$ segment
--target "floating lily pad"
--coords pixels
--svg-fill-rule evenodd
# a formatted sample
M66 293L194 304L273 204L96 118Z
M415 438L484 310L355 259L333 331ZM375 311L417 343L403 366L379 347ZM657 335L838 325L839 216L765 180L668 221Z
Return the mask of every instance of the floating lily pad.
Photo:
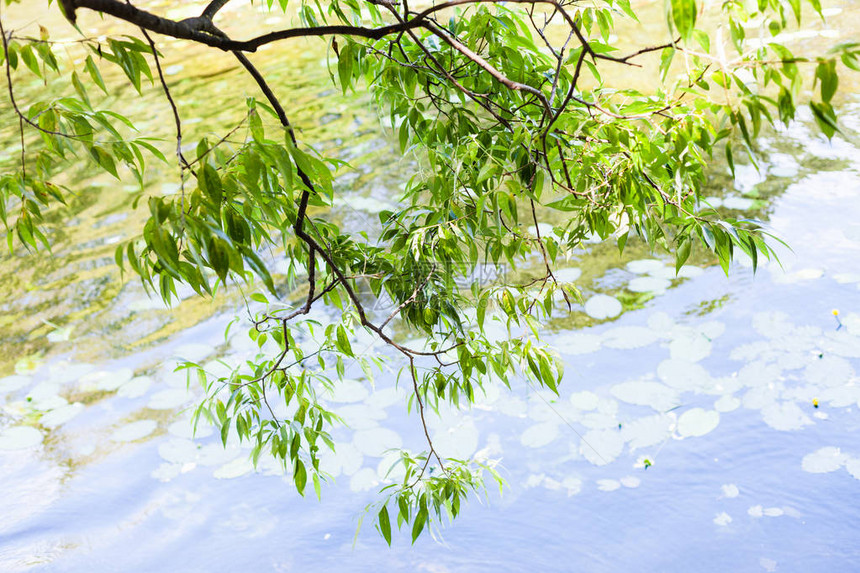
M618 349L628 349L641 348L649 345L659 340L658 335L652 330L648 328L639 326L623 326L611 329L605 332L603 336L605 346Z
M659 378L670 387L684 391L689 390L693 390L705 384L710 378L709 374L699 364L684 360L674 359L662 361L658 366L657 373Z
M740 407L741 403L741 400L729 394L727 394L720 397L714 404L714 409L719 412L724 413L733 411Z
M0 431L0 451L7 451L28 449L33 448L41 444L43 439L43 435L38 429L28 426L13 426Z
M186 439L174 438L160 444L158 448L159 455L166 461L172 463L182 464L195 461L198 453L198 447L193 441Z
M657 333L661 335L670 331L675 327L675 322L666 312L655 312L649 316L647 323L648 327L655 331Z
M645 293L651 292L660 293L668 289L671 285L670 280L649 276L638 277L630 281L626 288L632 292Z
M86 374L79 379L79 388L83 391L87 392L106 391L111 391L115 390L125 383L132 379L133 373L130 368L125 368L115 371L97 371Z
M641 483L640 479L634 476L627 476L620 479L620 483L625 487L630 488L638 488Z
M581 269L574 267L567 267L569 268L558 269L553 271L553 275L558 282L567 283L572 283L579 279L582 273Z
M701 408L692 408L681 415L678 420L678 431L681 436L686 437L699 437L707 434L714 430L719 424L720 416L718 412L705 410Z
M842 467L848 460L848 456L842 453L840 449L836 447L824 447L803 457L801 465L803 470L812 473L827 473L835 471Z
M399 453L391 452L382 457L377 467L377 474L381 480L386 480L390 482L401 482L405 474L405 467L402 462L402 459Z
M673 338L670 344L670 354L673 359L684 360L690 362L698 362L711 354L712 348L711 341L701 333L693 331L677 337Z
M213 432L213 428L205 420L201 420L197 425L196 432L191 420L187 419L182 419L171 424L168 428L168 433L174 436L187 439L198 438L204 438L210 436Z
M762 409L762 416L765 423L775 429L783 431L799 430L805 426L813 424L812 420L804 413L796 403L792 402L784 402L772 404Z
M601 337L593 334L576 332L564 334L555 340L554 345L561 353L572 355L581 355L595 352L600 349L602 340Z
M657 272L665 266L665 262L654 259L641 259L629 262L626 266L626 269L630 272L638 274L647 274L653 272Z
M590 391L584 391L572 393L569 400L574 407L578 409L587 411L596 409L599 403L599 399L598 395Z
M31 376L17 375L13 375L0 379L0 394L17 391L31 384L33 380Z
M764 508L760 505L759 505L749 507L747 514L753 517L759 518L764 516Z
M616 429L606 429L604 430L590 430L583 436L580 447L580 453L591 463L598 466L609 464L621 454L624 444L624 440L621 433Z
M128 398L136 398L144 395L152 385L153 381L149 376L141 376L133 378L119 387L117 393L118 396Z
M386 450L401 447L402 441L399 435L393 431L385 428L374 428L355 432L353 439L353 443L357 450L363 454L369 456L381 456Z
M677 277L682 278L690 279L698 277L704 274L704 270L699 267L689 265L685 265L677 272Z
M341 402L345 403L356 402L360 402L366 399L369 394L368 385L357 380L345 379L335 383L328 400L335 402Z
M476 451L479 441L479 433L477 428L473 422L469 420L448 429L436 432L434 436L434 445L440 452L442 456L458 459L468 459Z
M722 206L728 209L739 210L745 210L749 209L753 206L754 202L753 200L747 198L734 196L735 197L728 197L723 199Z
M377 472L370 468L363 468L355 473L350 480L350 490L354 492L361 492L370 490L379 485L379 480Z
M789 317L786 313L778 311L766 312L756 313L753 317L752 323L755 330L763 336L770 338L775 338L790 333L794 325L790 322Z
M142 420L133 422L121 427L115 431L111 437L112 440L118 442L130 442L142 439L150 435L157 427L157 423L152 420Z
M739 488L734 484L725 484L721 486L722 497L729 498L735 498L739 496Z
M854 374L854 370L849 362L843 358L835 356L825 356L820 359L813 362L807 367L804 373L805 378L811 383L831 387L840 386L848 382Z
M559 435L559 431L558 424L551 422L543 422L532 426L526 429L522 434L520 438L521 443L526 447L539 448L547 445L557 439Z
M168 410L179 408L188 402L193 397L187 390L176 388L174 389L163 390L152 395L146 406L151 409Z
M613 297L607 295L599 294L590 298L585 304L585 311L590 317L601 320L617 316L622 312L623 308L620 302Z
M82 403L74 403L59 407L46 413L40 418L39 423L43 426L49 428L55 428L69 421L82 412L86 408Z
M217 469L213 473L213 477L217 479L234 479L245 475L252 472L254 470L251 460L246 457L241 457L225 464Z
M615 491L621 487L621 483L619 481L612 479L601 479L596 482L599 490L607 492Z
M357 430L372 428L378 426L379 422L387 417L386 411L366 404L350 404L336 408L335 407L332 411L343 419L345 424L350 428Z
M632 404L649 406L660 412L667 411L680 405L680 398L676 391L658 382L642 381L632 381L614 385L609 391L620 400Z
M668 415L650 415L625 423L622 429L622 435L625 441L629 443L630 452L634 452L639 449L656 445L662 442L671 436L671 428L673 421Z

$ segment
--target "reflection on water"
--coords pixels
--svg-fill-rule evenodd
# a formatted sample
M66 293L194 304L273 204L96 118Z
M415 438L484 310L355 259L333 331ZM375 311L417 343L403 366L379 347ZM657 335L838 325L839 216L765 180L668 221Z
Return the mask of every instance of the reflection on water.
M469 412L443 411L431 423L435 444L446 456L496 460L509 486L502 497L491 491L488 504L472 502L455 525L411 546L402 538L389 550L369 528L354 537L359 512L381 486L398 478L388 447L422 448L415 421L405 415L403 392L384 374L372 388L356 370L326 401L351 426L333 432L339 449L321 462L335 482L324 489L322 501L300 499L279 468L264 458L254 470L241 443L226 445L205 426L192 433L187 409L196 399L183 374L172 371L177 358L198 361L214 372L241 361L256 350L244 335L222 336L238 299L229 294L212 302L188 298L172 311L147 300L135 283L120 284L112 265L112 245L140 226L141 213L125 214L133 190L76 174L84 188L72 207L75 223L56 228L54 257L5 256L0 264L2 290L0 414L0 569L202 571L236 568L282 571L521 571L531 567L551 571L855 571L860 552L856 539L858 516L860 369L860 150L855 145L860 105L848 104L850 134L829 144L802 125L764 145L767 159L760 172L743 167L732 190L718 174L709 205L768 217L776 233L794 248L754 276L742 259L729 279L703 259L676 278L670 262L657 259L635 244L620 258L614 245L591 244L559 276L583 288L585 303L550 323L547 334L568 362L560 397L515 383L513 392L490 388ZM361 223L395 194L399 160L359 104L320 90L325 73L319 52L289 53L304 73L284 69L273 50L259 59L295 104L294 114L310 142L341 153L358 168L338 179L346 201L332 215ZM195 96L200 87L240 81L228 61L167 60L185 114L205 120L191 125L231 126L238 117ZM153 166L151 193L172 193L170 166ZM141 108L153 108L157 93L140 99ZM15 154L13 139L5 138L5 154ZM149 130L165 122L161 114L150 120Z

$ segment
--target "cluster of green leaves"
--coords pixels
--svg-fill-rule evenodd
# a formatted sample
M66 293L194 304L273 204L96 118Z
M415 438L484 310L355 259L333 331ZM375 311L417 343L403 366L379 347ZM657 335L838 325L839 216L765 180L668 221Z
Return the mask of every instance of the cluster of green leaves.
M243 142L200 140L193 157L180 157L181 194L148 196L149 218L138 237L116 248L116 260L169 302L182 282L208 297L223 283L260 281L268 293L251 296L256 312L249 334L261 352L222 376L190 363L207 392L196 413L219 427L225 444L231 433L253 444L253 460L268 451L290 471L300 494L310 480L320 494L320 448L336 448L328 429L340 421L326 408L326 395L357 363L369 384L381 356L355 349L359 337L376 337L405 359L397 381L414 390L409 402L427 432L425 409L472 403L483 385L521 381L556 392L565 375L562 361L539 341L543 323L580 299L575 287L555 281L553 270L589 238L614 239L622 251L631 236L674 254L678 270L698 247L713 253L727 273L736 248L756 262L774 254L762 224L702 207L700 198L714 154L723 151L733 172L737 145L755 162L755 140L765 126L794 120L804 84L818 88L810 109L825 136L832 137L837 129L833 100L838 86L838 62L857 70L860 45L846 42L817 57L798 58L780 41L787 29L801 22L798 1L725 2L718 8L732 35L728 44L702 27L703 12L694 0L667 1L668 36L627 57L614 46L615 19L636 20L627 0L610 0L592 5L552 3L538 15L530 3L467 2L433 14L400 13L401 5L353 0L300 4L297 17L305 29L333 23L368 28L421 17L423 24L377 40L346 34L337 44L331 78L345 91L371 88L381 113L396 130L401 149L420 165L393 209L380 214L378 227L353 231L325 216L334 201L335 174L349 166L296 143L273 103L246 99L248 136ZM38 225L42 210L64 194L51 180L59 162L81 147L98 167L118 178L123 163L143 186L144 150L164 159L147 139L121 137L133 125L115 111L95 111L82 78L108 92L98 66L116 65L137 91L154 78L152 46L138 39L127 37L84 43L92 54L68 77L76 95L27 105L22 126L36 130L42 142L25 147L37 156L0 180L2 215L15 210L17 236L28 245L48 242ZM488 467L469 460L448 460L435 449L428 431L425 452L401 452L402 479L385 487L386 501L372 507L375 526L390 544L394 510L398 528L409 523L413 540L433 523L455 518L467 494L480 492ZM10 43L3 57L13 73L20 64L40 77L63 69L45 37ZM659 81L647 92L604 82L605 69L653 57ZM278 244L290 264L286 278L273 274L267 248ZM302 317L316 303L332 309L325 324ZM755 20L770 38L747 40L747 26ZM493 280L476 279L485 268L497 269ZM397 342L410 336L421 337L423 344Z
M50 243L44 231L44 211L57 203L64 204L72 190L51 180L64 167L77 164L81 151L98 168L120 180L120 166L130 171L142 190L147 156L151 155L162 161L166 158L149 137L137 137L135 127L128 118L111 109L94 109L81 74L108 96L107 88L94 58L90 55L85 60L81 70L73 69L68 77L75 94L32 102L19 118L22 130L29 127L38 135L41 145L28 142L22 131L21 138L26 154L22 155L18 170L0 175L0 218L7 230L6 238L9 249L13 249L15 236L28 249L50 248ZM65 77L53 49L48 30L40 27L40 37L4 41L4 48L0 56L0 66L8 67L10 75L22 67L46 83L49 77ZM102 51L99 44L87 42L88 46L95 54L120 65L140 92L141 73L152 80L150 68L143 54L151 53L150 47L136 39L123 41L109 40L110 53Z

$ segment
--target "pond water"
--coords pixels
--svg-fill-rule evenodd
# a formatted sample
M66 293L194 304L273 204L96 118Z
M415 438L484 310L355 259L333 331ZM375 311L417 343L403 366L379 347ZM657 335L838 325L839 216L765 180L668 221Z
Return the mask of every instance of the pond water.
M174 367L177 359L238 361L254 351L244 334L222 335L240 300L230 292L210 303L189 298L171 310L148 300L134 281L122 283L112 264L112 244L134 233L142 213L124 214L133 190L83 174L68 175L86 189L72 206L73 222L54 231L54 256L35 259L18 252L0 261L0 570L117 571L461 571L856 571L860 551L860 220L860 101L844 101L845 134L829 143L804 123L765 140L761 173L744 166L734 187L722 189L725 178L716 166L713 205L765 218L793 249L755 273L741 260L727 279L718 266L703 260L676 279L669 263L633 244L622 259L613 245L590 244L562 275L582 287L586 304L552 322L546 333L568 364L559 397L515 381L512 392L491 387L468 412L443 411L431 420L435 443L446 456L497 459L507 489L470 502L456 523L411 545L404 534L389 549L370 526L355 533L363 509L389 479L387 447L422 448L416 420L406 414L405 395L384 372L373 386L357 377L326 399L352 426L335 430L338 452L323 461L335 482L324 487L322 500L298 497L289 479L264 458L254 471L243 446L231 442L226 449L205 426L192 436L187 409L198 397ZM322 50L301 48L259 56L265 70L276 75L308 140L348 157L359 169L340 179L341 192L352 198L332 215L360 223L389 198L407 168L373 122L373 113L327 89ZM170 59L180 105L209 128L233 125L238 115L195 97L195 88L241 81L228 60ZM140 100L155 133L169 118L152 92ZM176 192L165 183L174 175L168 166L152 166L157 192ZM6 132L0 162L21 151ZM278 64L286 56L300 75Z

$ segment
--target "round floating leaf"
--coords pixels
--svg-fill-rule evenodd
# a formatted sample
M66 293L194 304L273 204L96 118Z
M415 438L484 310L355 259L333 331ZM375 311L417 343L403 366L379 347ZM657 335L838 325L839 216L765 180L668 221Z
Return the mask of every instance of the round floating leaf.
M729 498L735 498L739 496L739 488L734 484L725 484L721 486L722 497Z
M578 332L563 334L555 340L554 345L560 352L570 355L580 355L595 352L600 349L602 340L600 336Z
M27 386L32 383L32 377L21 375L13 375L0 379L0 394L17 391Z
M580 453L591 463L598 466L609 464L621 454L624 444L624 440L621 433L616 429L606 429L604 430L591 430L583 436L580 447Z
M701 408L694 408L685 412L679 417L678 424L678 431L681 436L686 437L697 437L705 435L714 430L719 425L720 416L718 412L705 410Z
M83 411L86 407L81 403L73 403L55 409L45 414L40 418L39 423L43 426L49 428L55 428L71 420Z
M591 317L600 320L610 318L617 316L622 312L623 308L620 302L613 297L606 295L601 294L591 297L585 304L585 312Z
M558 269L553 271L553 275L558 282L568 283L572 283L579 279L582 273L581 269L574 267L567 267L569 268Z
M641 348L649 345L659 340L658 335L652 330L648 328L639 326L622 326L605 331L603 337L605 346L618 349L628 349Z
M619 481L611 479L602 479L597 481L598 490L607 492L614 491L621 487L621 483Z
M353 439L353 443L356 449L364 455L371 456L381 456L386 450L400 448L403 443L399 435L393 431L385 428L374 428L355 432Z
M551 422L544 422L532 426L526 429L522 434L520 438L521 444L527 447L539 448L547 445L557 439L559 435L559 431L558 424Z
M16 426L7 428L0 432L0 451L7 451L28 449L33 448L42 443L43 437L42 433L38 429L28 426Z
M845 465L848 460L848 456L842 453L840 449L836 447L824 447L803 457L801 465L803 470L812 473L827 473L835 471Z
M631 381L615 385L609 390L616 398L627 403L651 407L659 412L664 412L681 405L678 393L674 390L658 382L642 381Z
M133 422L121 427L115 431L111 437L112 440L118 442L132 442L149 436L157 427L157 423L152 420L141 420Z
M630 272L638 274L647 274L653 272L658 272L666 266L663 261L652 259L642 259L640 260L635 260L630 262L626 265L626 269Z
M811 419L793 402L784 402L772 404L762 409L762 417L766 424L775 429L783 431L799 430L805 426L813 423Z
M667 279L648 276L643 277L637 277L629 282L626 288L633 292L645 293L652 292L659 293L664 291L671 286L671 282Z

